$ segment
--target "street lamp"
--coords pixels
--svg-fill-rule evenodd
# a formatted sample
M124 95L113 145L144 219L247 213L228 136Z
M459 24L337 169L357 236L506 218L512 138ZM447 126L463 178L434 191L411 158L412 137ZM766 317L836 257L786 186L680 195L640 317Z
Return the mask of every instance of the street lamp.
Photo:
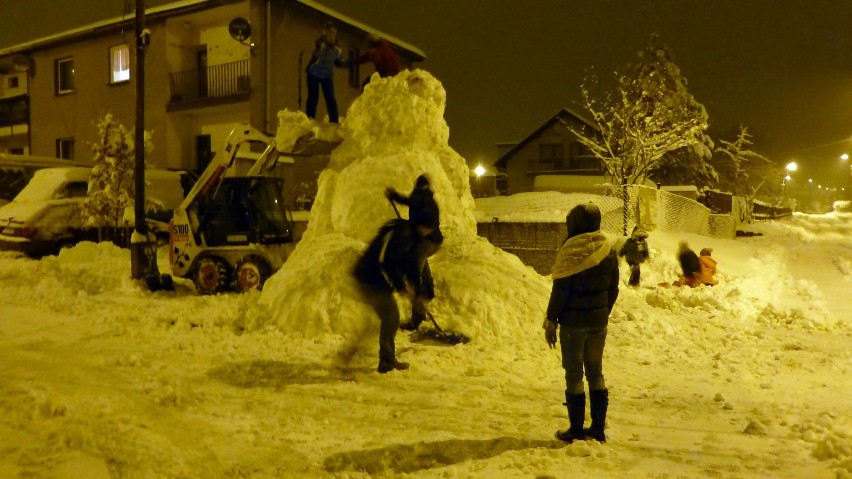
M790 162L785 166L786 174L782 183L782 200L789 204L790 202L789 196L787 188L787 182L791 180L791 176L790 173L797 170L798 166L796 162Z
M476 177L476 184L477 196L481 197L485 195L482 189L481 182L481 178L484 174L486 170L480 163L474 170Z

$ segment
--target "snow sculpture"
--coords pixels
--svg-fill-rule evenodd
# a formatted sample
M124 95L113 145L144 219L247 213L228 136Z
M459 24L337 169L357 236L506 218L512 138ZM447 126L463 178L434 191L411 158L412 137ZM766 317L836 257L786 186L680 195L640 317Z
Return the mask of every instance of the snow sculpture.
M388 185L402 192L410 191L418 174L427 173L441 211L441 226L446 239L440 251L430 259L437 296L428 306L442 327L463 332L474 339L507 335L521 328L538 336L550 289L550 282L513 256L496 248L477 235L467 162L448 145L449 129L443 118L446 96L442 84L426 71L415 70L372 81L352 105L337 132L344 141L332 153L329 167L320 174L317 197L311 211L307 231L282 269L268 280L261 297L281 330L318 338L334 335L346 338L364 337L377 332L379 322L373 311L361 301L358 287L350 272L356 260L380 226L397 215L383 193ZM293 122L301 129L304 124L298 115L287 111L279 113L279 133L288 129L282 122ZM400 299L401 314L404 322L411 307ZM372 352L376 345L369 340L365 345ZM400 205L400 215L407 217L405 207Z

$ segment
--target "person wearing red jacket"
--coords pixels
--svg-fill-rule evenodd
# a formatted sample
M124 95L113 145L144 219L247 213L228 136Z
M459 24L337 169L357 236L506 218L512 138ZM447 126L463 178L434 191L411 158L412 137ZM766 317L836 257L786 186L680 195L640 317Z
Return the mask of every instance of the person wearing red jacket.
M372 33L368 38L368 42L372 48L369 51L359 56L356 60L358 64L363 64L369 62L373 62L376 73L383 78L393 76L401 71L401 64L398 56L387 40ZM370 81L370 75L363 82L362 87L365 87Z

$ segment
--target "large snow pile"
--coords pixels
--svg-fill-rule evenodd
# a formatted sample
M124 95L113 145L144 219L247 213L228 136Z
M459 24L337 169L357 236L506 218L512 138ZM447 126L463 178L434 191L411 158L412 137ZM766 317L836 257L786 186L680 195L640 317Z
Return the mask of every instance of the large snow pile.
M443 86L426 71L405 71L394 77L373 81L353 104L338 133L344 141L333 151L329 167L320 176L316 201L311 210L308 229L284 267L267 281L261 300L268 306L281 330L321 340L331 334L347 344L377 332L379 321L362 299L351 273L354 263L381 225L396 216L383 191L390 186L407 195L419 174L427 173L441 211L441 227L446 239L441 249L430 261L438 297L428 306L444 328L459 330L472 337L496 337L526 330L537 332L535 324L543 318L549 291L549 282L511 255L499 250L477 235L473 201L468 182L469 172L465 160L448 146L449 130L443 118L446 96ZM303 124L298 113L279 114L279 120ZM282 136L289 129L282 125L278 130ZM405 217L407 213L402 205L399 212ZM401 302L403 310L410 308Z

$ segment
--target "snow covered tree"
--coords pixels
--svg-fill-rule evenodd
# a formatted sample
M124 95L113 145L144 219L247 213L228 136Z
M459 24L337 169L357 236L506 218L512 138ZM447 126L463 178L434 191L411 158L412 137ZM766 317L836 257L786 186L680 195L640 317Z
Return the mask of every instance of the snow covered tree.
M112 114L108 114L97 124L98 132L98 140L89 144L94 153L93 166L89 181L88 195L82 204L81 212L84 225L102 228L107 227L120 228L125 208L134 204L135 192L135 165L134 132L128 130L122 125L114 120ZM151 151L150 132L145 132L145 152ZM146 210L160 206L156 201L147 200Z
M681 148L690 148L695 152L691 156L698 162L711 157L712 142L703 134L707 127L707 115L703 106L694 99L687 89L686 80L672 60L668 48L658 45L658 36L652 36L651 41L639 55L639 61L627 67L624 74L616 72L617 87L615 93L608 93L598 100L586 83L581 87L582 105L591 117L591 123L598 131L592 132L571 128L579 141L589 148L594 155L602 161L607 173L615 184L633 184L642 183L656 172L660 172L664 156Z
M699 156L693 148L687 147L676 150L665 155L660 159L659 163L653 166L650 176L651 180L664 185L693 185L701 189L715 185L718 180L718 174L710 162L704 160L703 156Z
M746 127L741 126L738 136L734 141L720 140L721 146L715 150L713 162L719 174L718 188L729 191L735 195L743 197L751 202L764 184L768 181L774 180L773 174L780 180L780 172L773 173L772 163L765 157L749 149L753 143Z

